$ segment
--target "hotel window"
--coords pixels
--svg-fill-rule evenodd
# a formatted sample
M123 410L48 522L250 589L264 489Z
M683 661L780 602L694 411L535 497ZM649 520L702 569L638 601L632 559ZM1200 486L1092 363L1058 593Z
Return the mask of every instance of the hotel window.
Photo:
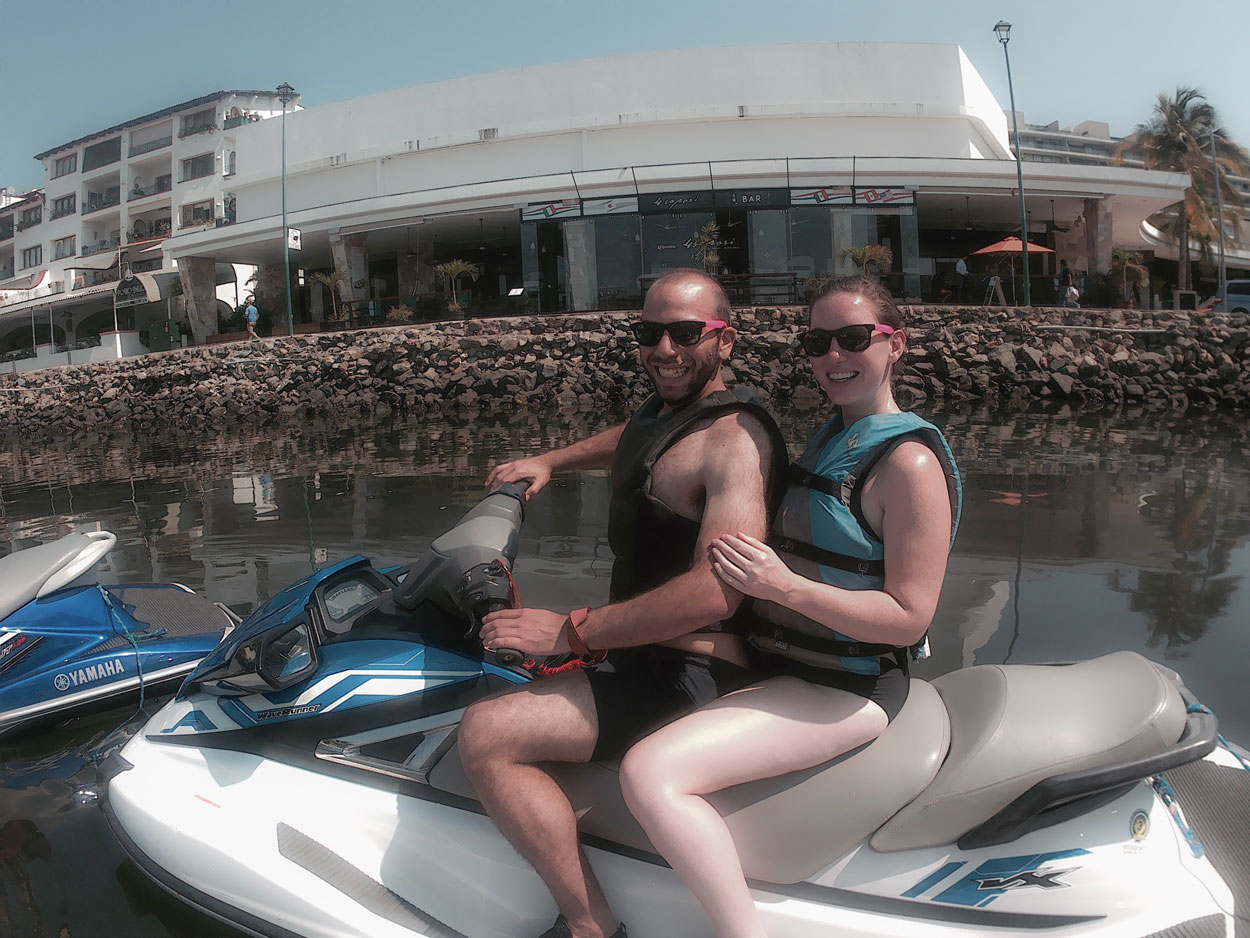
M75 252L75 246L76 236L64 237L53 242L54 251L53 260L74 256Z
M42 245L37 245L21 251L21 265L23 269L37 265L42 262Z
M75 213L76 207L76 194L71 194L54 200L52 208L52 218L59 218L66 215Z
M213 153L209 153L182 161L183 172L181 181L186 181L211 175L213 173L214 161Z
M203 202L190 205L181 206L181 226L185 227L213 221L213 200Z
M180 137L214 128L215 124L215 111L210 108L185 116L182 120Z
M75 172L77 169L77 154L75 153L55 160L53 178L55 178Z

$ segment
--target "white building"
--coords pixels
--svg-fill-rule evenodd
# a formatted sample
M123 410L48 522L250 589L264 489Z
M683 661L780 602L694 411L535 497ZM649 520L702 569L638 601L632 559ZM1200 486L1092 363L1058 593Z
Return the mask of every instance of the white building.
M0 354L34 355L0 364L17 370L146 352L139 336L156 331L165 339L149 337L149 345L168 346L170 330L152 327L172 317L178 272L161 247L173 234L214 229L232 224L236 215L231 184L237 173L237 142L261 120L281 113L283 107L273 91L220 91L97 131L37 154L45 169L44 187L0 207ZM114 291L129 271L139 282L114 320ZM213 281L228 280L232 285L222 293L234 298L235 270L225 265Z
M301 229L303 244L292 265L307 271L335 266L349 273L356 313L384 314L398 305L434 311L443 303L429 265L454 257L479 264L481 277L459 285L480 312L636 307L648 281L669 268L707 262L707 225L715 222L714 265L739 301L775 301L795 297L813 274L853 272L846 248L885 243L895 256L888 282L900 297L928 296L933 277L963 255L1019 229L1019 204L1007 117L961 49L951 44L813 43L648 53L532 67L426 84L304 110L286 117L286 197L290 226ZM1024 174L1030 234L1079 269L1106 269L1112 244L1142 245L1142 223L1149 214L1180 199L1187 176L1122 166L1029 163ZM239 141L238 214L231 229L182 232L165 246L171 258L281 264L281 126L271 121ZM297 319L331 318L323 290L320 286L297 294ZM1038 285L1050 283L1051 262L1038 257L1031 266Z

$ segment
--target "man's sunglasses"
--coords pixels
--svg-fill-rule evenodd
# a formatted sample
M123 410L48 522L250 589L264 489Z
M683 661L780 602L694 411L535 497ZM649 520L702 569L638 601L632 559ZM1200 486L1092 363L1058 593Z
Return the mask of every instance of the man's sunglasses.
M856 324L834 330L812 329L802 333L797 337L796 344L810 357L818 357L827 354L830 350L832 343L836 341L840 348L848 352L861 352L868 348L875 333L893 334L896 330L891 326L883 324Z
M675 345L685 347L695 346L704 334L705 328L714 330L726 328L728 323L722 320L713 320L705 321L691 320L668 323L662 323L647 321L632 322L630 326L636 340L641 346L650 347L656 346L662 341L663 335L667 332Z

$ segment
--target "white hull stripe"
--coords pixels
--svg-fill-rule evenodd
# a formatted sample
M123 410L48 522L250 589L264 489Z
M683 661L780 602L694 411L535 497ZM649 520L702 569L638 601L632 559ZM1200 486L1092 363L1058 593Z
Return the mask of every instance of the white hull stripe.
M90 688L71 694L62 695L47 701L0 713L0 729L7 728L10 724L35 717L47 712L70 707L80 703L136 689L140 683L140 678L136 676L119 681L95 684ZM169 668L144 674L142 680L144 684L153 684L189 673L199 662L193 661Z

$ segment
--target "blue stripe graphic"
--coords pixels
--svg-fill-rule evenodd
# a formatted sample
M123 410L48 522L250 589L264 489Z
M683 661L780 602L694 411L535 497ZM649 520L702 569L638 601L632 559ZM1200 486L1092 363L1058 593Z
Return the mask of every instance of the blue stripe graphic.
M951 861L927 876L902 894L902 897L915 898L944 879L957 869L964 865L962 861Z

